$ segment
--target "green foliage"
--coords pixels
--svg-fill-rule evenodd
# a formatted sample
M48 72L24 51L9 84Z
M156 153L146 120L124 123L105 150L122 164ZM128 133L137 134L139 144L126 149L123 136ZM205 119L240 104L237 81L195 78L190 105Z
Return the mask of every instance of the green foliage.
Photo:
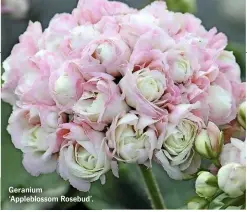
M167 5L169 10L176 12L180 12L184 13L188 12L189 13L195 13L197 8L196 4L196 0L166 0Z

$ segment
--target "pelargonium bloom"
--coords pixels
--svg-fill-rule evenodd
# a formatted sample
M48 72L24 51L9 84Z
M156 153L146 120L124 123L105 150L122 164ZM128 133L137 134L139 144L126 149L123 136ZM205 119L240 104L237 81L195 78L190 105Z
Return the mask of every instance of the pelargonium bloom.
M77 26L78 26L76 19L70 14L66 13L61 13L63 14L56 14L51 20L49 24L49 26L44 32L42 36L38 41L39 48L41 49L45 49L51 51L56 52L61 55L61 52L59 52L61 44L65 37L65 36L69 34L71 30Z
M99 179L103 185L105 182L105 175L111 168L111 163L114 170L113 172L116 173L116 166L113 165L107 156L104 150L105 140L105 136L103 132L93 131L88 125L84 123L79 125L72 123L65 123L60 126L57 133L60 141L61 139L62 145L60 151L58 165L58 172L64 180L68 180L72 186L76 188L81 191L89 191L91 183Z
M35 55L38 50L38 46L37 41L42 35L42 30L40 22L29 22L27 29L19 38L19 43L14 46L12 50L11 54L3 63L3 67L5 71L2 76L4 82L2 88L2 96L3 100L13 105L14 105L18 98L14 92L18 84L19 79L24 75L32 71L32 66L29 61L30 57Z
M62 110L69 112L71 112L71 107L78 101L81 96L83 92L82 84L85 80L82 74L80 73L79 68L75 63L71 62L65 62L61 67L52 73L49 79L49 87L50 93L56 103L57 107L58 107Z
M107 124L110 124L115 117L121 112L125 111L128 112L129 108L121 94L119 87L113 81L113 77L107 74L103 75L99 74L95 74L91 79L82 84L83 89L83 93L79 99L74 105L72 109L75 115L74 116L75 122L79 122L83 121L87 123L92 127L97 130L103 130Z
M153 125L156 121L147 116L141 115L137 115L133 113L120 114L114 119L108 131L106 132L107 140L106 140L110 157L114 158L118 161L122 161L128 163L133 163L144 164L150 167L150 162L152 158L154 150L157 144L157 134Z
M172 124L170 123L162 130L166 130L159 139L159 142L157 148L158 149L155 154L155 158L162 166L167 173L172 179L179 180L189 178L198 171L201 163L201 159L194 149L194 145L196 137L198 133L204 125L203 121L199 118L190 113L188 113L179 120L178 124Z
M136 10L123 3L114 1L110 2L106 0L89 0L91 1L85 0L79 0L77 7L73 10L72 15L76 18L78 22L82 25L90 23L90 24L94 24L101 20L104 16L112 16L123 15L136 12Z
M80 62L82 67L82 71L88 72L88 67L89 67L95 72L105 72L112 75L113 76L120 76L121 74L120 73L122 66L126 65L129 59L130 55L130 49L128 45L123 41L121 37L116 35L117 36L111 35L113 36L103 36L96 39L89 43L83 50L81 54L81 58Z
M232 162L242 164L240 165L245 165L246 163L246 145L245 141L241 141L241 140L235 138L231 138L231 143L228 143L224 145L222 151L220 155L220 164L223 166L227 164Z
M162 72L154 70L150 71L150 68L145 68L133 73L129 68L122 79L119 84L122 91L126 99L127 104L135 108L139 112L143 114L147 115L155 119L158 119L166 115L167 112L165 108L162 108L162 102L161 98L167 88L165 75Z
M11 136L14 146L19 149L23 152L23 164L27 171L33 175L36 176L42 173L48 173L52 172L56 169L57 157L56 153L58 153L60 149L60 144L57 139L56 132L59 125L66 122L66 118L65 114L59 113L59 111L56 107L40 106L34 106L30 105L22 108L16 108L12 113L9 120L9 124L7 129Z

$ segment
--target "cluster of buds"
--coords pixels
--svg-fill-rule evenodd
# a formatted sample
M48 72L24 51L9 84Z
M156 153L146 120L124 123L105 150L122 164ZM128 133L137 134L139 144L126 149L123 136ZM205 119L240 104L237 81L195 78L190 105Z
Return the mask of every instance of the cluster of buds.
M235 203L237 203L239 207L243 205L244 196L246 189L246 167L242 165L235 163L229 163L219 169L217 176L216 176L209 172L203 171L198 174L195 185L197 196L193 198L189 201L187 205L188 209L205 209L207 208L212 209L216 209L215 206L220 204L217 209L221 209L228 207L235 206ZM227 198L227 202L222 200Z
M223 133L219 130L217 126L210 122L209 121L207 129L201 131L196 140L195 145L197 152L202 156L213 161L218 167L214 173L203 171L199 172L195 184L195 188L197 196L190 200L187 205L188 209L243 209L245 204L246 180L246 153L245 142L235 138L231 138L231 143L227 143L223 145L224 141ZM237 119L240 125L245 129L246 124L246 107L244 102L239 107Z

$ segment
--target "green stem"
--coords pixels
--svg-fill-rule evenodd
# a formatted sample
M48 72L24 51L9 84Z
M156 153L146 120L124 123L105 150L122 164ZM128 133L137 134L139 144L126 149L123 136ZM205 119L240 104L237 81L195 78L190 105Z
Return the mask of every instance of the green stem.
M146 186L145 186L148 197L151 202L151 204L153 209L166 209L166 207L164 201L157 183L155 178L153 175L152 170L147 168L146 166L142 165L140 165L140 170L144 180Z
M214 159L213 158L212 163L218 168L222 167L221 166L220 162L218 158Z
M245 195L238 197L233 199L219 209L227 209L227 207L231 206L235 206L235 204L240 203L240 205L243 200L243 203L245 199Z

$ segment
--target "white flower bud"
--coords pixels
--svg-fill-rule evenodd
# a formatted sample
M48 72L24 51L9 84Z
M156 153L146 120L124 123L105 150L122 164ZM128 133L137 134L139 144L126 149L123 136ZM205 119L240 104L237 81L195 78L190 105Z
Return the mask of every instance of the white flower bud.
M238 113L237 117L238 121L243 128L246 129L246 102L243 102L239 107Z
M196 189L196 193L201 197L208 198L212 197L216 192L218 189L217 180L216 176L215 176L209 172L202 171L204 172L200 172L198 177L197 177L195 185Z
M176 82L180 83L188 80L190 76L194 73L193 72L191 69L189 61L184 59L179 59L181 60L176 61L173 66L173 70L171 74L172 74L172 79Z
M223 134L215 124L211 122L209 122L207 128L202 130L201 131L198 135L195 142L195 148L198 153L203 156L209 159L212 159L217 158L221 151L223 144Z
M231 197L235 198L236 197L243 195L246 189L246 167L241 165L237 163L230 163L220 168L220 169L218 173L218 182L219 188Z

